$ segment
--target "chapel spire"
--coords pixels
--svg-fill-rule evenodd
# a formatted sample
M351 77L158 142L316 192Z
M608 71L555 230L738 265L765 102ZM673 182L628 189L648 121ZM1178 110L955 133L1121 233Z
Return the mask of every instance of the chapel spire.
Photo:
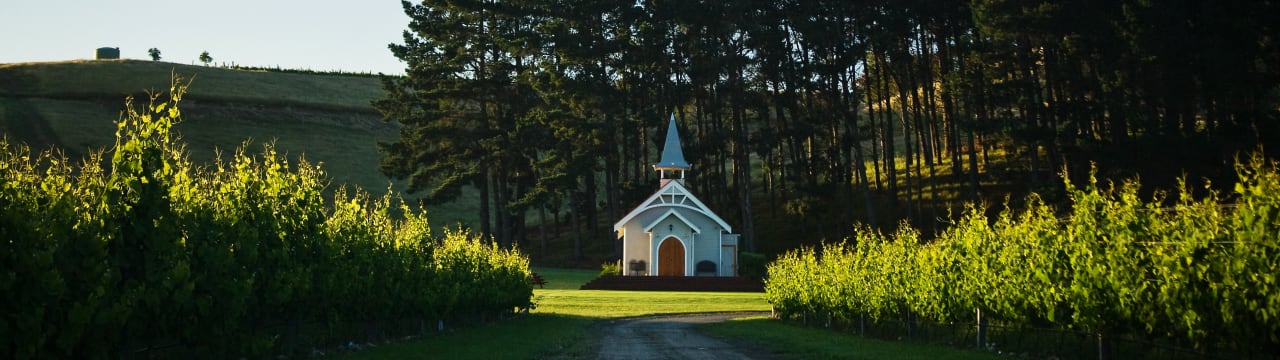
M675 171L679 170L679 176L676 180L683 183L684 173L692 167L684 158L674 114L672 114L669 121L664 147L662 151L660 161L652 167L660 172L661 185L665 185L669 181L667 173L668 169L674 175Z

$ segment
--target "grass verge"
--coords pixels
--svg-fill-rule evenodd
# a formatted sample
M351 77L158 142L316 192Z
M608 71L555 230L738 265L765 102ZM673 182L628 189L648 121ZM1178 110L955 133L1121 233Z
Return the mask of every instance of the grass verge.
M823 329L802 327L766 317L750 317L724 322L698 325L698 329L714 336L738 342L749 341L754 346L786 359L1000 359L996 354L936 346L879 340L839 333Z

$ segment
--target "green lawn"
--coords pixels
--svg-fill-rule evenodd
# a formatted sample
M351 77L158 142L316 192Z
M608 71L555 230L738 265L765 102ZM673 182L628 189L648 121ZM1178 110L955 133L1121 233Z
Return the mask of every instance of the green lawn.
M537 273L545 279L548 283L542 288L548 290L577 290L584 284L598 277L600 270L571 269L536 267L531 267L531 271Z
M592 330L608 321L630 317L664 314L736 311L768 311L771 307L764 299L764 293L731 293L575 290L582 284L594 278L599 271L571 269L533 268L548 281L547 289L535 289L533 298L538 307L528 315L486 326L450 330L441 335L383 345L357 352L338 354L337 359L533 359L548 358L567 359L594 358L598 344ZM994 355L950 348L874 340L818 329L799 327L771 319L758 317L702 326L708 333L735 342L749 342L755 346L785 358L808 359L928 359L937 358L960 359L991 359Z
M539 305L529 315L483 327L467 328L431 337L400 343L394 343L359 352L341 355L341 359L525 359L557 356L569 358L589 358L595 355L595 344L589 330L595 323L612 319L660 314L727 311L767 311L770 307L763 299L763 293L717 293L534 289L535 301ZM544 270L539 272L552 284L571 281L553 277L557 272Z
M711 312L761 311L768 311L772 308L764 299L764 293L710 292L625 291L591 290L549 290L535 290L536 313L587 317L601 319L605 319L664 314Z

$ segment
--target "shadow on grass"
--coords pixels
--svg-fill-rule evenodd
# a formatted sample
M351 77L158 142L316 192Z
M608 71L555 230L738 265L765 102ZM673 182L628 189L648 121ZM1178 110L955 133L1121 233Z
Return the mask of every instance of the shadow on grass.
M599 345L598 329L616 320L635 317L686 313L768 311L770 307L761 293L720 293L696 292L575 290L584 282L598 275L598 271L573 269L533 268L548 281L547 289L535 289L533 301L538 305L531 313L479 326L460 328L409 340L399 340L354 352L339 354L334 358L343 359L565 359L596 358Z
M394 342L354 352L340 354L334 359L514 359L553 358L572 359L593 357L596 346L588 330L598 319L584 317L546 314L531 314L483 326L449 330L413 340Z
M724 322L698 325L698 329L710 335L722 338L734 343L747 344L780 357L790 359L999 359L995 354L936 346L871 339L822 329L801 327L766 317L751 317Z

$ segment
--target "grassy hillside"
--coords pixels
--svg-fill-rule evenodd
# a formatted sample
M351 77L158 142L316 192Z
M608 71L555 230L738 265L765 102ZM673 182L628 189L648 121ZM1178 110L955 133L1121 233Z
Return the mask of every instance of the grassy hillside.
M168 89L171 73L193 80L188 95L183 101L183 121L176 126L196 161L212 161L218 152L228 153L248 141L250 152L260 151L262 143L272 141L293 160L302 157L311 162L320 162L333 180L333 186L352 183L378 195L385 192L391 180L379 173L376 142L392 140L398 135L396 126L383 121L369 103L382 96L381 84L377 77L298 74L236 70L161 62L128 60L0 64L0 133L14 141L28 143L38 148L59 147L75 158L93 149L110 146L114 140L114 124L124 109L124 99L132 94L138 103L145 104L147 90L163 91ZM469 198L458 202L429 208L432 220L437 226L471 222L475 217L476 200ZM392 186L402 192L405 186Z
M126 94L143 94L147 89L163 90L167 89L171 72L196 81L188 95L194 99L225 102L237 102L373 113L369 102L383 94L377 77L324 75L311 75L288 73L237 70L163 62L132 60L81 60L61 62L0 64L0 94L36 96L58 98L118 98Z

